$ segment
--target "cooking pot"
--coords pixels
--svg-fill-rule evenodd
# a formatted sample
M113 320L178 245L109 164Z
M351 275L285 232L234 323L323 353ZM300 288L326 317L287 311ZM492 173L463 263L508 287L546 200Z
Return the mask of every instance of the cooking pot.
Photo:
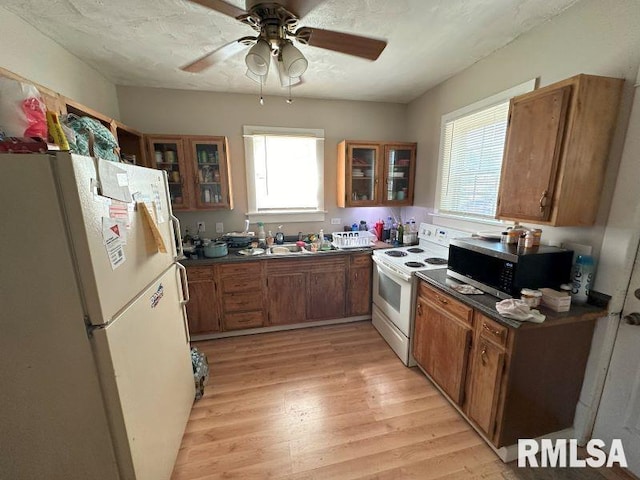
M215 242L209 242L203 246L203 252L205 257L209 258L213 258L225 256L228 254L228 250L226 242L217 241Z
M245 235L237 233L231 233L226 235L221 239L228 243L229 247L236 248L244 248L248 247L251 243L253 239L253 235Z

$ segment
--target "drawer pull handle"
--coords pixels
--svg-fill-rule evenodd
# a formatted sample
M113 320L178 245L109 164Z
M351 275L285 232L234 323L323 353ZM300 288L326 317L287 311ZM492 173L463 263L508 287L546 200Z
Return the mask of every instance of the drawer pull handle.
M436 297L441 303L446 304L448 303L447 299L437 296Z
M496 336L501 337L502 337L503 331L497 330L498 329L493 329L490 327L485 323L483 323L483 329L484 329Z
M547 197L548 193L546 189L545 191L543 191L539 202L540 210L541 213L543 213L545 208L547 204Z
M481 352L481 360L483 365L486 365L488 360L487 359L487 349L486 345L483 345L483 348Z

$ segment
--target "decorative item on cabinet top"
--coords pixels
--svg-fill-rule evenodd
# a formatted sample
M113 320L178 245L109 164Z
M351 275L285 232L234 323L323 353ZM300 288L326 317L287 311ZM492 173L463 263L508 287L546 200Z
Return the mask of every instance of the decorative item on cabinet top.
M173 208L177 210L205 210L232 209L233 205L231 177L229 167L228 146L226 137L183 135L153 135L147 135L149 156L156 160L154 168L166 170L169 178L169 188Z
M343 140L338 146L337 183L337 202L339 207L370 206L388 205L393 206L413 205L415 175L416 143L398 142L364 141Z

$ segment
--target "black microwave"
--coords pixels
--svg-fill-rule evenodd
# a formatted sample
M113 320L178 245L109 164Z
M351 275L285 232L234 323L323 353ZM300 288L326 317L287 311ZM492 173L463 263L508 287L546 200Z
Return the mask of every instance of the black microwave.
M472 238L454 239L450 242L447 274L451 277L474 286L492 295L502 298L519 297L521 288L535 289L544 287L558 289L560 285L570 281L573 251L560 248L542 245L527 249L518 249L516 245L509 245L480 238Z

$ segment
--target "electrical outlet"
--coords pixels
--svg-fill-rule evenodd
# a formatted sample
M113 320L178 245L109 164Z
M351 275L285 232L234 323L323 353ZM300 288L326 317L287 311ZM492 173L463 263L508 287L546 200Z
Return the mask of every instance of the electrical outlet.
M216 233L223 233L224 231L223 222L217 222L216 225Z
M197 230L200 232L205 232L205 222L201 221L198 221L197 224Z
M331 225L339 225L343 222L341 222L341 218L331 218Z

